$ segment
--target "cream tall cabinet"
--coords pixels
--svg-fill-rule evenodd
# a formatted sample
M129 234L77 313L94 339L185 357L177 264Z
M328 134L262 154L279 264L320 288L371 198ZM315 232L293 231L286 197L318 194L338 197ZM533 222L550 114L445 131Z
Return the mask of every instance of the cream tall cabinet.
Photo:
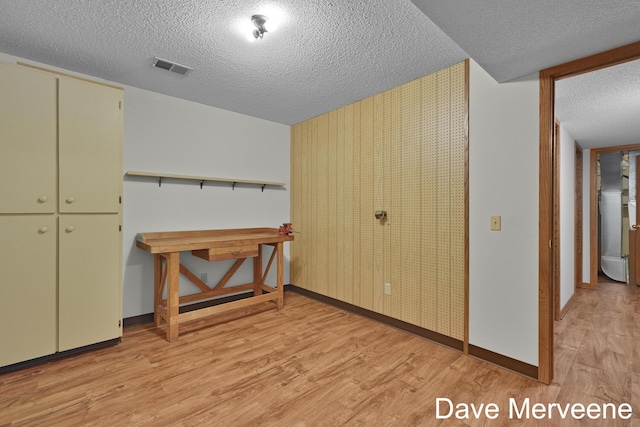
M119 338L121 334L121 281L122 271L121 260L123 91L117 88L0 62L0 344L0 367Z

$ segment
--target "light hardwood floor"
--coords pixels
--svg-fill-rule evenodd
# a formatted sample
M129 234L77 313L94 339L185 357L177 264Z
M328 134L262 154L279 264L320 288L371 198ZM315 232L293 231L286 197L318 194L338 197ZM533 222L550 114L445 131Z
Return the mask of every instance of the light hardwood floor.
M179 341L168 344L162 332L147 325L126 330L120 345L0 376L0 426L16 425L39 426L381 426L569 426L576 425L617 426L637 425L640 421L640 361L638 357L639 304L637 287L602 285L596 290L578 290L576 303L562 321L556 323L556 379L549 387L412 335L288 292L284 311L276 312L271 303L182 325ZM632 420L562 421L557 415L541 421L509 419L508 398L535 403L632 403L634 411ZM501 415L493 420L483 416L476 420L436 419L435 402L440 396L456 403L497 404Z

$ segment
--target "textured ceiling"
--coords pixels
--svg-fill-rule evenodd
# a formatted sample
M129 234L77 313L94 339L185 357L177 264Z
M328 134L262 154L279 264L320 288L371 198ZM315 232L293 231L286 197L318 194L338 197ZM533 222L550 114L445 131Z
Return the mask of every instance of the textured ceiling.
M421 10L490 74L498 81L502 82L533 73L546 68L637 41L640 37L640 2L636 0L487 0L478 1L458 0L411 0Z
M0 0L0 52L106 79L118 83L146 89L285 124L293 124L444 68L470 56L501 82L580 57L639 40L640 4L637 0L487 0L470 2L461 0L397 0L393 1L339 0L91 0ZM265 35L263 40L248 42L247 37L251 30L250 17L254 14L263 14L281 22L278 29ZM192 67L194 71L185 77L150 66L155 56Z
M479 1L457 0L411 0L414 4L500 83L560 64L640 40L640 2L636 0L487 0ZM640 60L556 82L556 116L583 148L631 144L640 142Z
M314 0L310 1L282 0L272 2L255 0L107 0L97 1L75 0L1 0L0 5L0 51L124 84L147 89L286 124L293 124L436 71L463 60L468 56L408 0L372 3L367 0L335 1ZM265 14L273 20L280 16L278 29L253 42L246 40L251 31L250 17L254 14ZM195 68L188 76L181 76L150 66L155 56Z
M640 60L627 63L562 80L556 81L556 117L560 120L562 125L583 148L590 148L634 144L640 143Z

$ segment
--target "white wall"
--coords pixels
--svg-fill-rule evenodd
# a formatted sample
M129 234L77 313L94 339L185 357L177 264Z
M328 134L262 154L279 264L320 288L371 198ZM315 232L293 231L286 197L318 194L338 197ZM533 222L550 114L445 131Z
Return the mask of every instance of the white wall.
M267 187L262 193L261 188L237 185L234 192L229 184L219 185L206 184L202 190L197 182L165 180L160 188L154 180L125 177L123 208L123 287L123 317L129 317L153 312L153 256L135 247L135 235L140 232L197 229L211 229L253 227L277 227L290 219L290 194L288 190L290 173L290 126L283 125L120 84L125 90L124 131L124 172L128 170L284 182L288 185L284 188ZM208 283L214 285L233 262L209 263L186 254L181 261L197 275L208 273ZM245 262L232 283L244 283L252 281L251 262ZM195 287L181 278L181 294L194 293ZM30 61L0 53L0 62ZM289 281L288 273L289 245L285 245L285 284ZM275 268L271 268L267 283L275 284ZM33 63L47 68L67 72L48 65ZM103 80L89 76L83 76L98 81Z
M559 151L560 171L559 183L560 189L560 291L560 308L562 309L569 300L574 295L575 272L575 140L560 123Z
M537 74L498 85L475 61L470 61L470 91L469 136L470 164L469 175L470 243L469 324L470 344L534 365L538 365L538 243L539 151L539 80ZM490 231L490 219L492 215L502 215L502 231Z
M124 170L160 172L205 176L287 182L286 188L268 187L262 192L260 187L237 185L233 191L230 184L206 184L201 190L198 182L165 180L160 188L157 180L124 177L124 318L153 311L153 264L151 255L135 247L135 235L140 232L196 229L213 229L255 227L277 227L290 219L289 177L290 173L290 126L283 125L139 89L126 87L125 92ZM215 285L234 261L210 263L183 253L181 261L198 276L207 272L209 285ZM252 282L252 262L245 262L231 283L236 284ZM181 277L181 294L197 292L196 288ZM288 271L289 245L285 245L285 284L289 281ZM267 283L275 284L275 267L270 272Z

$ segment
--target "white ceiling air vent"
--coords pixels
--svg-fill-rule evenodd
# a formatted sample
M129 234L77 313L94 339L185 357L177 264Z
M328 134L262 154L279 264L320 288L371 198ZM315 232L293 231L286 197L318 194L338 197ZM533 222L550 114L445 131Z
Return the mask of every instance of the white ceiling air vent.
M160 68L174 72L182 75L186 75L193 70L193 68L173 62L169 61L156 57L155 56L153 66L159 68Z

